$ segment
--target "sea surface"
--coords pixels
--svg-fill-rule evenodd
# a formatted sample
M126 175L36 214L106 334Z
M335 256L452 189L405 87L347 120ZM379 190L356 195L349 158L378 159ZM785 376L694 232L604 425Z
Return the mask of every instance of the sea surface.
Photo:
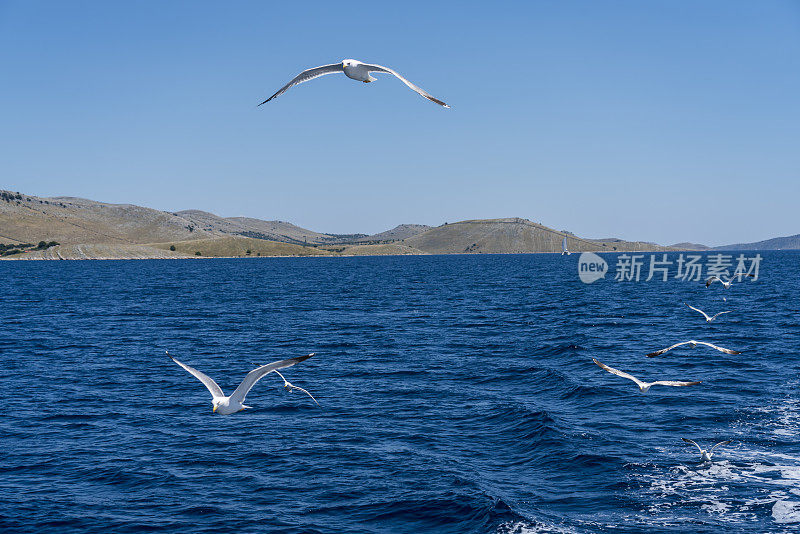
M588 286L577 278L578 255L499 255L40 262L0 262L0 296L2 416L0 420L0 532L326 533L727 532L799 532L800 517L800 252L762 252L759 278L724 288L695 281L616 282L611 275ZM321 409L300 392L287 393L275 373L262 379L246 398L252 409L228 416L212 415L211 397L204 386L165 356L165 350L214 378L228 395L254 366L315 351L316 356L285 371L285 378L315 394ZM631 381L606 373L592 362L592 357L645 379L701 380L703 384L682 388L655 386L644 396ZM651 360L643 354L693 337L744 352L736 357L702 347L677 349ZM706 446L731 438L708 465L682 436ZM708 324L682 302L713 312L733 310Z

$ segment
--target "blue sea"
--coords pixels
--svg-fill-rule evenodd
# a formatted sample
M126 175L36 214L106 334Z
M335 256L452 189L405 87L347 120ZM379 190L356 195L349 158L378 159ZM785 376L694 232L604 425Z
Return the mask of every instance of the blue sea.
M588 285L578 280L577 255L499 255L40 262L0 262L1 305L0 532L328 533L739 532L798 532L800 517L800 252L762 252L759 278L724 288L699 281L617 281L611 276ZM317 355L285 371L287 380L312 392L321 408L300 392L286 393L278 376L268 374L247 396L252 409L228 416L212 415L211 397L204 386L165 356L165 350L214 378L228 395L254 366L313 352ZM682 388L654 386L646 396L631 382L602 371L591 358L646 379L700 380L703 384ZM693 337L744 352L736 357L702 347L676 349L652 360L644 354ZM731 438L707 465L682 436L706 446ZM709 324L682 302L713 312L733 310Z

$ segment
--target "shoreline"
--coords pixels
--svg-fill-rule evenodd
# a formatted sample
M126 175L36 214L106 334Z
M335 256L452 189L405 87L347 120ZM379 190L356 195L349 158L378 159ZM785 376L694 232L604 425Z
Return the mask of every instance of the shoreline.
M548 254L561 256L560 252L542 252L478 253L438 253L394 254L337 254L303 255L272 255L250 256L182 256L166 257L162 256L125 258L119 257L73 258L50 258L32 257L24 258L2 257L0 261L23 262L29 261L40 262L67 261L129 261L152 260L204 260L227 259L249 259L253 260L264 259L293 258L343 258L366 257L393 257L416 256L452 256L533 255ZM649 254L668 253L729 254L748 252L791 252L797 250L793 249L782 250L762 249L750 249L715 251L702 251L687 249L677 249L668 251L586 251L598 254L623 254L628 253ZM582 252L573 252L570 256L579 256Z

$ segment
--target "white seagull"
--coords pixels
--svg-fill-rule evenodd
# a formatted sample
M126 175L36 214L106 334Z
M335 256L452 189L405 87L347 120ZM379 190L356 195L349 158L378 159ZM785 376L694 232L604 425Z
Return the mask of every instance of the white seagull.
M320 406L314 397L306 390L300 387L295 386L286 380L285 378L278 370L273 371L278 374L282 378L284 382L284 388L290 392L293 390L298 390L303 392L309 396L318 406Z
M742 352L717 346L707 342L690 340L683 342L677 343L669 347L647 354L646 356L651 358L660 355L680 346L689 344L690 348L694 348L698 345L704 345L724 353L732 355L738 355Z
M642 393L647 393L653 385L660 385L681 387L700 384L702 382L696 381L689 382L681 381L664 381L644 382L629 374L606 365L593 358L594 363L608 372L621 377L634 381L637 385Z
M720 312L714 315L715 316L710 316L702 310L699 309L687 304L684 301L684 303L687 307L700 313L705 317L706 322L710 322L712 321L722 314L731 313L731 311L726 311Z
M684 438L680 438L685 442L693 444L697 447L701 454L701 461L706 462L711 462L714 450L718 447L722 445L727 444L731 442L731 440L722 441L716 444L709 450L702 449L696 442L690 439Z
M713 282L718 281L723 285L725 289L729 289L731 285L736 278L740 276L744 276L755 277L755 274L743 274L743 273L729 278L727 282L723 280L718 276L715 275L710 277L706 281L706 287L708 288Z
M345 59L340 62L313 68L303 71L273 95L258 105L262 105L279 96L295 85L305 82L324 75L336 73L343 73L351 79L367 83L377 80L370 75L371 72L386 73L394 75L411 89L423 97L446 108L451 107L444 102L434 97L402 76L394 70L380 65L363 63L353 59Z
M226 397L215 381L203 373L179 361L170 355L167 350L166 354L176 363L203 383L212 394L213 412L225 415L234 413L250 407L243 404L246 396L253 386L262 378L269 373L278 369L289 367L312 357L314 353L307 355L274 362L259 367L249 372L241 383L231 395Z

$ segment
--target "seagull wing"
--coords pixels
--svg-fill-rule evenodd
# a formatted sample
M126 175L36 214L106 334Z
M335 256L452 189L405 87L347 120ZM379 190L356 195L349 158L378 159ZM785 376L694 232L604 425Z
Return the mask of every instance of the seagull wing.
M685 344L692 343L689 341L685 342L678 343L664 349L650 353L649 352L646 356L651 358L662 354L667 352L672 349Z
M725 440L714 445L710 450L710 452L712 452L718 447L729 443L733 440Z
M743 354L739 351L737 351L730 349L728 349L711 344L712 343L698 341L697 343L700 344L710 347L727 354L736 355Z
M687 382L685 381L656 381L651 384L654 385L660 385L680 387L700 384L702 382L696 381Z
M224 397L224 393L215 381L205 374L190 366L184 364L173 357L167 351L166 353L174 362L201 381L211 393L213 397Z
M718 281L722 282L722 281L719 277L715 276L711 276L711 277L707 279L706 283L706 287L709 287L713 282Z
M685 438L681 438L683 441L688 443L692 444L697 447L697 448L702 454L703 449L693 440Z
M279 96L293 86L313 79L325 75L339 72L343 72L343 66L341 63L337 63L309 69L302 72L294 78L287 84L266 100L258 105L262 105Z
M317 405L317 406L321 406L319 404L313 396L306 390L300 387L299 387L292 385L291 384L292 389L300 390L301 391L308 395Z
M446 103L434 97L402 76L394 70L379 65L367 64L363 65L371 72L379 72L392 74L414 91L423 97L446 108L451 108Z
M703 311L699 309L687 304L684 301L684 303L687 307L700 313L707 319L705 320L711 320L711 319L708 314L707 314Z
M285 379L285 378L278 370L274 370L275 373L283 379L285 385L290 383Z
M621 377L634 381L638 385L648 385L635 377L629 374L614 368L608 366L604 364L593 358L593 362L601 368L608 372Z
M302 391L312 398L313 401L319 406L321 406L319 404L313 396L306 390L302 388L295 386L286 380L284 376L279 372L279 371L275 370L273 371L278 374L283 380L285 386Z
M236 389L230 397L232 401L243 403L248 392L257 382L267 374L275 370L292 366L309 358L315 355L312 352L311 354L294 358L277 361L257 368L248 373L240 385Z
M714 320L715 319L719 316L723 314L730 313L732 312L730 311L724 311L716 314L712 317L711 318L710 320Z

